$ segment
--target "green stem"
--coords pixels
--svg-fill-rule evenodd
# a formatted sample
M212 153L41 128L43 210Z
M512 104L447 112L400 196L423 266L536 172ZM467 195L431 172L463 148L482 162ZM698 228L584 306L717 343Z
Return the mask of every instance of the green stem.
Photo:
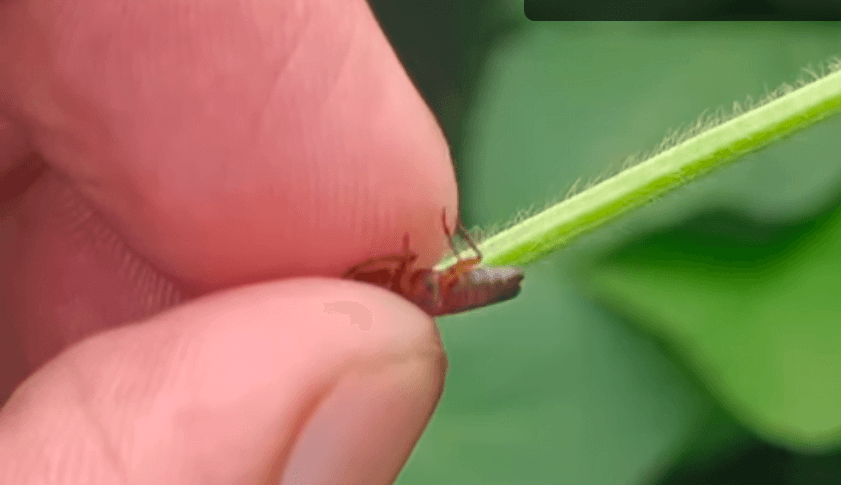
M616 218L741 157L806 128L841 111L841 72L836 64L833 73L781 96L705 131L674 146L522 221L481 242L485 263L491 265L528 263L568 245L578 237L608 223ZM440 263L439 268L454 263L454 258L450 257Z

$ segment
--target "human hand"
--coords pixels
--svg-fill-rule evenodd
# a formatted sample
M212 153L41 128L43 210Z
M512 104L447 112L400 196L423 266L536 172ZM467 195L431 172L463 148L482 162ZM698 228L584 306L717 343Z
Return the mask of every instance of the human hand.
M182 0L121 1L67 0L9 0L0 5L0 301L0 403L0 483L173 484L202 483L391 483L433 411L442 387L445 361L432 320L404 299L375 287L330 277L368 257L394 252L407 230L423 264L432 262L445 245L438 218L444 205L455 215L455 184L446 144L434 119L401 68L364 1Z

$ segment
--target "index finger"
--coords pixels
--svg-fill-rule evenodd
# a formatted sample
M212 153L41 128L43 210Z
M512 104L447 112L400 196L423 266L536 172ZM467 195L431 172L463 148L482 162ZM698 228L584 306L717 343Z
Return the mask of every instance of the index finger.
M364 0L330 2L236 1L171 0L99 2L80 0L17 0L0 6L0 64L8 66L0 79L3 107L28 132L34 146L147 260L179 279L202 286L221 286L262 277L338 273L359 260L398 248L403 232L411 233L413 246L428 263L443 247L439 216L443 205L455 214L456 188L447 146L436 121L406 75Z

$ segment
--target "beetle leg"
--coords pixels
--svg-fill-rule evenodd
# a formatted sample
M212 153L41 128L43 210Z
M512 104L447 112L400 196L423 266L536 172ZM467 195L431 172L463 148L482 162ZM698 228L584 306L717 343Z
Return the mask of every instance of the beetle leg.
M403 253L383 256L370 259L351 268L344 273L342 277L352 279L358 275L364 273L368 270L373 269L376 265L392 261L400 264L397 268L402 268L406 267L417 259L417 254L401 254Z
M440 278L440 285L445 291L457 282L461 276L469 271L482 260L482 255L478 248L468 234L458 218L456 221L456 233L460 235L476 253L474 258L461 259L454 244L454 235L449 229L446 222L445 207L442 211L442 224L449 243L457 262L444 271Z
M418 258L418 254L409 249L409 233L404 234L404 243L403 252L389 255L372 258L362 263L355 265L344 273L343 277L353 279L357 276L371 270L375 269L377 265L381 265L384 263L393 262L397 263L394 274L399 275L407 270Z
M470 258L469 261L473 261L477 264L482 261L483 257L481 252L475 243L469 235L463 225L459 222L457 226L457 232L467 243L470 247L476 254L476 258Z
M468 268L482 261L482 255L477 246L467 233L458 217L456 221L456 234L460 235L467 243L471 249L473 249L477 256L473 258L461 259L453 241L455 236L449 229L446 222L445 207L442 210L442 222L444 231L457 262L453 267L462 267L458 264L463 262L469 264Z

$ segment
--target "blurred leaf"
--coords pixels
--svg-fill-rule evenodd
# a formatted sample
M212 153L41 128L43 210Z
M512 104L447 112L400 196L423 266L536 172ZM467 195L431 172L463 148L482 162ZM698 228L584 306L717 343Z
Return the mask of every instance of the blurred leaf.
M641 239L592 266L587 277L596 293L615 308L636 318L637 322L674 346L734 415L772 441L807 451L836 446L841 442L841 322L838 305L841 300L841 211L837 202L826 213L800 224L780 227L749 220L738 214L714 213L701 216L680 227Z
M405 485L420 483L499 484L522 483L616 484L649 483L681 459L703 464L738 447L746 438L648 336L638 334L620 318L581 298L562 270L620 242L674 222L709 205L738 208L764 221L797 217L813 212L831 197L841 176L837 141L841 120L824 124L660 200L551 259L527 267L524 293L512 302L441 320L441 333L451 361L447 387L439 409L398 483ZM535 23L522 20L522 4L510 1L400 3L374 0L382 21L406 66L439 117L451 142L462 194L462 216L469 224L503 222L520 210L562 197L577 178L585 183L617 169L626 156L656 146L667 132L690 124L702 111L761 96L765 90L795 79L800 69L839 53L840 24L568 23Z

